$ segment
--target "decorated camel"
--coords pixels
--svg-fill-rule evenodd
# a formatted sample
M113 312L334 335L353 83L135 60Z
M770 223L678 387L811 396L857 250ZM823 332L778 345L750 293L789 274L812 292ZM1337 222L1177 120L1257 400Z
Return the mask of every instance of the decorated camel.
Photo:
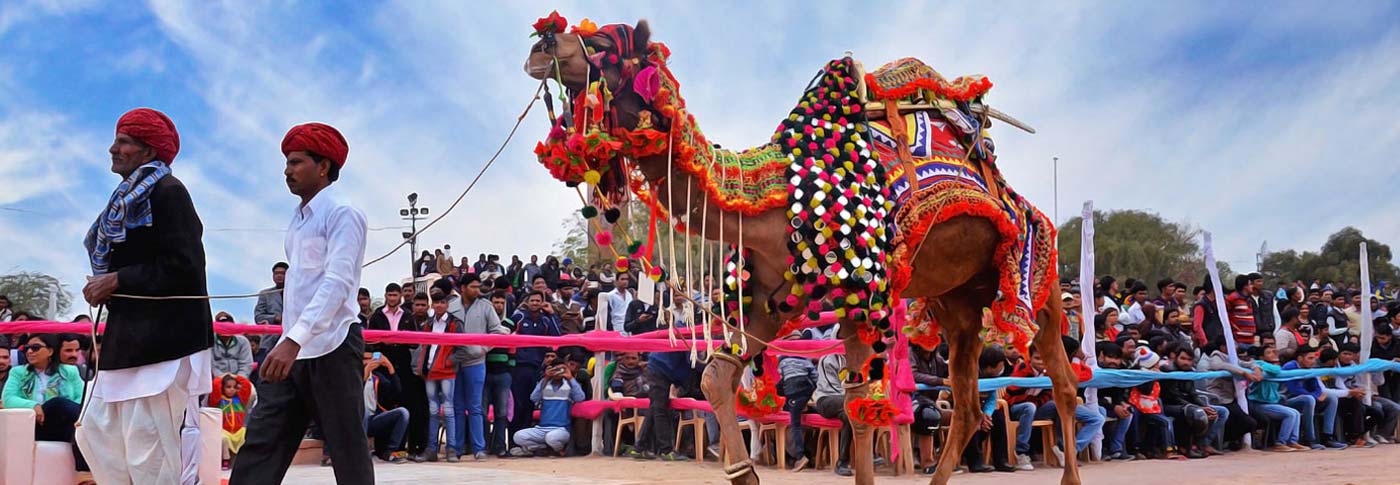
M956 413L932 483L946 484L982 417L977 388L978 357L985 340L1024 348L1033 341L1045 358L1061 423L1073 423L1077 384L1061 342L1061 302L1048 296L1055 281L1054 227L1046 217L1009 188L995 167L994 147L986 132L992 117L1023 126L981 102L991 83L981 76L947 80L914 58L899 60L868 74L849 56L825 64L766 145L736 152L718 148L704 137L685 105L667 62L671 52L664 43L652 42L647 22L598 26L586 19L571 28L556 12L534 24L536 42L524 67L529 76L562 84L566 101L558 117L550 105L553 129L534 151L553 176L571 187L594 191L582 213L601 228L600 213L610 223L617 219L616 204L630 196L645 202L653 216L681 231L728 245L722 320L736 342L710 355L701 386L719 421L724 449L745 450L735 400L744 368L774 340L797 325L836 319L846 358L846 410L853 428L852 464L857 484L873 484L872 431L901 419L889 370L908 363L885 359L896 341L931 347L946 338ZM759 484L752 462L745 453L726 453L724 471L732 484ZM662 252L654 239L624 242L618 266ZM1066 453L1062 484L1079 483L1074 453ZM645 271L655 280L665 281L673 270L649 264ZM1062 426L1063 443L1074 443L1073 426ZM991 308L995 323L983 329L983 308ZM604 230L597 242L613 248L612 236Z

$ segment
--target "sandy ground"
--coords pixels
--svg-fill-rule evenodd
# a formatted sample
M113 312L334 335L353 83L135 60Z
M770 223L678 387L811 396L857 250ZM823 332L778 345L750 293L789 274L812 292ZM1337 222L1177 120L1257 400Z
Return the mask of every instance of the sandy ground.
M1257 452L1236 453L1204 460L1119 462L1086 465L1080 469L1085 484L1112 483L1138 485L1227 485L1290 483L1295 481L1312 485L1388 485L1400 483L1400 474L1394 466L1400 459L1400 444L1367 449L1331 450L1281 454ZM716 463L696 464L692 462L645 462L619 458L578 457L572 458L489 459L483 462L390 465L376 462L377 484L452 484L485 483L504 485L535 485L726 484ZM952 484L1055 484L1060 478L1060 469L1040 469L1030 472L955 475ZM826 470L811 470L795 473L760 466L759 473L764 484L798 485L851 484L851 479L837 476ZM285 483L300 484L335 483L331 469L309 465L292 467ZM882 469L876 481L883 484L926 484L929 478L920 476L894 477L888 469Z

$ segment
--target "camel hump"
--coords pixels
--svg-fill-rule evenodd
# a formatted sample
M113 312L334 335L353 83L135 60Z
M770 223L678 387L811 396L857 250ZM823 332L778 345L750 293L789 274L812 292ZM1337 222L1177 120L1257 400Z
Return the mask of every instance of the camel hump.
M936 97L959 102L969 102L981 97L993 86L986 76L978 75L963 76L950 81L920 60L910 57L890 62L867 74L865 80L866 93L862 93L864 99L880 101L900 100L923 94L926 101L932 102L928 95L930 93Z

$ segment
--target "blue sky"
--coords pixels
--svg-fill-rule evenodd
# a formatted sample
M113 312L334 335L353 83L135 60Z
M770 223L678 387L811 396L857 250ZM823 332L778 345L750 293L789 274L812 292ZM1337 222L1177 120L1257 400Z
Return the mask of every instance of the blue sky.
M1087 198L1103 209L1144 208L1215 232L1219 258L1238 268L1251 266L1258 247L1314 249L1333 231L1350 224L1387 243L1400 244L1395 188L1400 182L1400 123L1400 6L1392 2L995 2L876 2L869 7L819 2L407 2L179 1L119 2L11 0L0 8L0 271L36 270L58 275L76 295L87 269L81 238L115 184L106 153L116 118L131 107L150 106L168 112L180 129L183 146L173 170L190 188L205 225L211 292L247 293L268 285L270 264L282 257L282 234L296 202L282 183L279 141L288 126L317 119L342 128L352 148L341 184L369 217L371 258L397 245L403 196L415 190L432 209L444 209L498 146L535 87L522 71L532 20L556 8L573 23L586 16L601 24L649 19L656 39L669 44L683 93L710 138L733 148L763 142L818 67L848 50L870 68L901 57L918 57L948 76L982 72L996 83L988 102L1040 129L1030 136L1004 126L995 130L1000 166L1013 186L1050 214L1053 204L1051 157L1059 156L1059 219L1070 218ZM543 254L562 236L561 222L578 204L572 193L550 179L529 153L548 125L538 109L461 208L420 239L431 247L451 242L458 253ZM406 272L409 255L402 253L365 271L363 285L375 291ZM247 320L253 302L221 302L214 305Z

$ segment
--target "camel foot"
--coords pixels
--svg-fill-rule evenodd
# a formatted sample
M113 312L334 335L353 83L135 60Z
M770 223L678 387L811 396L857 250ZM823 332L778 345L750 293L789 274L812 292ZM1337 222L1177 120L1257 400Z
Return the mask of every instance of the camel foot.
M725 467L726 478L730 481L731 485L759 485L760 481L752 462L748 459Z

